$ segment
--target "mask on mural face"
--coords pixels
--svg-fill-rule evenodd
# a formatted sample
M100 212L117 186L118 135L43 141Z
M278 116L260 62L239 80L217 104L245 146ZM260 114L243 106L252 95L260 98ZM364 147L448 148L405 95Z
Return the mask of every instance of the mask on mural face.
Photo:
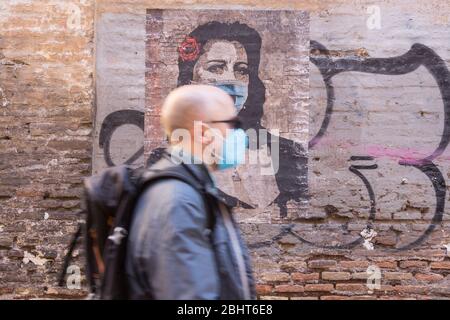
M248 146L248 137L243 129L231 129L231 130L226 137L223 142L222 149L222 153L218 165L218 170L224 170L229 168L233 168L245 162L245 152Z
M233 99L234 100L234 104L238 112L243 108L245 102L246 102L248 95L248 85L242 82L238 81L227 81L223 82L217 82L213 83L213 85L219 88L220 88L229 94Z

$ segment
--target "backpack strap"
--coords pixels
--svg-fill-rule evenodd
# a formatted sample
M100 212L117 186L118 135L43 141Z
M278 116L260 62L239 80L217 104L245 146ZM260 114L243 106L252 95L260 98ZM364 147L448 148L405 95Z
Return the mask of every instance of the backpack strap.
M179 165L165 169L147 169L142 175L139 180L138 185L138 193L140 193L150 184L157 180L170 179L170 178L180 180L190 185L194 188L201 193L205 192L205 189L201 183L189 172L188 176L183 169L184 166Z
M215 197L209 192L209 188L207 188L193 172L189 166L183 163L164 169L148 169L143 172L138 183L138 196L150 185L157 180L170 179L176 179L186 183L195 189L201 194L208 212L209 221L208 226L212 228L215 222L215 217L213 209L216 201Z

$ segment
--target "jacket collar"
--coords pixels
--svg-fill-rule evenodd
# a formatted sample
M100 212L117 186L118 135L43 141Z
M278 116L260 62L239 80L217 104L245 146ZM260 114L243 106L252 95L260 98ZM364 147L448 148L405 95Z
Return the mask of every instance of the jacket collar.
M205 188L215 188L215 184L211 174L206 166L202 163L198 163L199 161L196 163L194 158L191 154L183 153L183 151L174 149L173 147L168 147L164 152L164 157L175 165L178 164L183 163L188 169L198 180L204 184ZM175 150L177 152L171 152Z

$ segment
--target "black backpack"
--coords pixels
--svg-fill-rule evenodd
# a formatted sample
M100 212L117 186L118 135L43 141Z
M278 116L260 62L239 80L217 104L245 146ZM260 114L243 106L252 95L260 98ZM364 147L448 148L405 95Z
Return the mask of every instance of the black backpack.
M128 299L127 278L125 268L127 241L135 205L141 192L153 182L163 179L178 179L190 185L200 192L206 201L206 207L210 208L210 198L203 187L202 183L195 176L187 165L182 163L163 170L156 170L149 168L143 168L133 169L126 165L111 167L94 176L84 179L84 207L82 211L85 215L85 222L80 224L69 247L59 280L59 286L63 286L67 270L75 247L81 234L84 234L85 246L86 270L85 270L91 298L108 300L115 299Z

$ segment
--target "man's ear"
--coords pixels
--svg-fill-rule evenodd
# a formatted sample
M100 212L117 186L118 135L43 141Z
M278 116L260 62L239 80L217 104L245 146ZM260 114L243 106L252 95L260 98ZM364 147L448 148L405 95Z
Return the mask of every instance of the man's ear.
M202 126L201 133L201 142L202 144L207 145L211 144L214 140L214 136L212 131L213 130L205 126Z

